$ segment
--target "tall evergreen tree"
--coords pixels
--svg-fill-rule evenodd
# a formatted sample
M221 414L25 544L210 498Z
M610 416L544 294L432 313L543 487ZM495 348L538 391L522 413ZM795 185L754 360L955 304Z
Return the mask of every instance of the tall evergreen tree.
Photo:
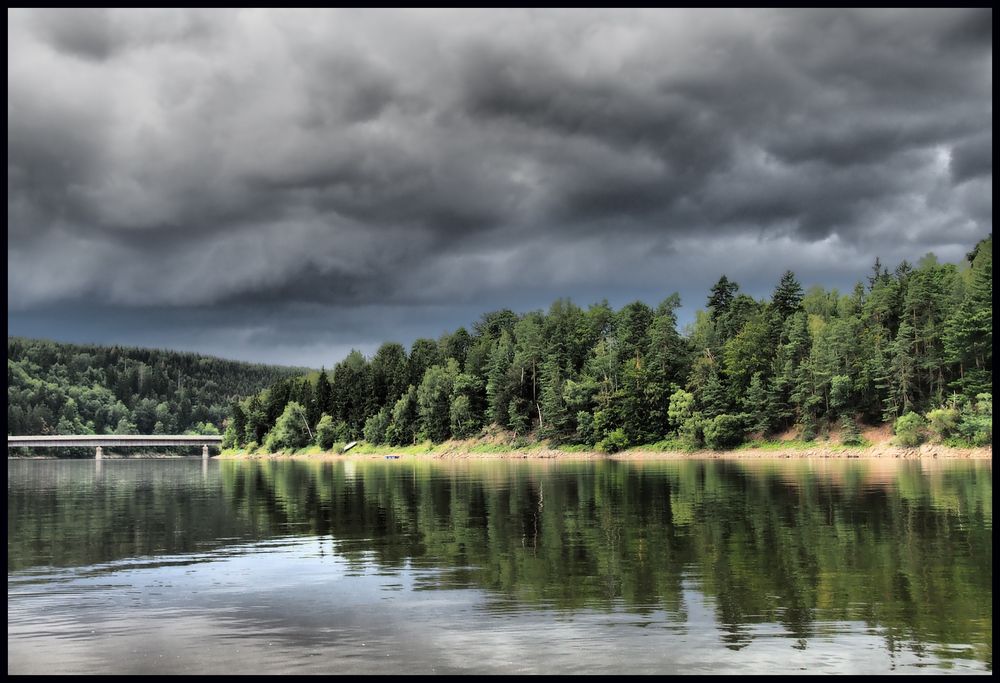
M772 298L772 304L782 320L786 319L793 313L801 309L801 305L803 297L803 291L793 272L789 270L782 275L779 283L774 292Z
M517 390L517 386L513 381L510 375L514 357L514 346L510 333L504 329L496 343L490 359L489 372L486 385L487 407L487 416L490 421L503 426L509 426L508 407Z
M371 361L371 369L375 406L391 406L400 398L410 383L409 366L408 361L404 347L400 344L388 342L381 345Z
M970 398L982 393L991 393L992 389L992 240L991 236L979 242L969 255L970 269L961 302L946 321L943 336L943 341L946 360L957 365L957 376L951 385Z
M712 315L717 319L727 312L730 305L739 289L739 284L732 282L723 274L714 286L711 289L707 302L707 306Z
M321 414L325 413L329 414L333 411L332 398L332 390L328 376L325 368L321 368L317 381L315 394L316 394L315 400Z
M425 373L428 368L441 362L440 350L438 344L430 339L417 339L412 343L409 359L409 383L415 386L419 386L423 379Z

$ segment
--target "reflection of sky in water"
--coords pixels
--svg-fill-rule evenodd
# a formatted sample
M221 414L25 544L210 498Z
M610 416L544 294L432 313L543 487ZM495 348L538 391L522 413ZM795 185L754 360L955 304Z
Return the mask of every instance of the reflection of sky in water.
M8 576L8 672L227 673L439 673L467 671L522 673L631 673L816 672L862 673L940 670L931 645L923 658L906 646L889 656L886 635L858 621L824 621L820 609L809 638L801 641L777 622L740 625L737 637L717 624L716 606L699 591L694 576L684 579L681 610L669 613L654 604L643 610L617 605L608 610L558 608L518 603L504 596L473 588L436 588L450 581L442 571L410 565L389 571L367 558L359 563L336 554L331 537L289 537L191 555L130 560L67 570L34 570ZM947 665L957 670L983 670L982 662L958 658Z

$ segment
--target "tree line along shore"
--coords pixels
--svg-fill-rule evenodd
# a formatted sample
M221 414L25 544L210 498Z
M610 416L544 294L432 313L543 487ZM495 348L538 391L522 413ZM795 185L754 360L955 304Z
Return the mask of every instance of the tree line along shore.
M755 443L765 450L867 449L878 447L863 435L873 427L891 430L891 447L914 450L929 443L943 449L991 449L992 434L992 236L978 242L960 264L942 263L931 253L914 265L905 261L890 271L877 257L868 276L847 293L814 285L805 292L794 272L786 271L768 299L753 299L723 274L713 287L692 325L679 332L676 314L681 299L673 293L654 308L638 300L614 311L605 301L584 309L563 298L544 312L495 311L482 315L469 332L464 327L435 339L417 339L408 351L399 343L386 342L370 359L355 350L330 371L280 378L263 391L232 403L223 429L226 452L244 454L337 452L337 445L362 440L356 451L436 449L438 443L467 441L471 453L545 449L557 453L677 452L730 451ZM508 436L499 443L489 435L500 431Z

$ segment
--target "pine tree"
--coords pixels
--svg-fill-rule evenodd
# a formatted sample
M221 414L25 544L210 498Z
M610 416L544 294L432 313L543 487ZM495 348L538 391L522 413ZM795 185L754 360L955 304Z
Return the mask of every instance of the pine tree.
M412 343L409 359L409 383L415 386L419 386L423 379L425 373L428 368L441 362L438 344L429 339L417 339Z
M777 287L776 288L772 297L772 306L778 313L781 319L785 320L794 312L801 310L801 304L803 296L803 291L793 272L789 270L783 274Z
M539 380L545 345L541 313L530 314L518 322L515 328L515 353L513 365L519 373L520 378L519 387L521 397L530 401L531 410L534 415L541 421L541 409L539 401Z
M958 375L951 385L971 399L980 393L992 393L992 240L990 236L979 242L969 256L971 267L961 303L947 320L943 334L944 353L947 360L958 365Z
M747 425L750 431L765 434L770 431L770 414L767 389L761 372L756 372L752 377L743 402L743 412L749 417Z
M666 436L669 432L667 413L669 398L674 386L680 386L684 383L686 370L689 366L691 353L686 340L679 335L676 328L677 320L675 311L680 305L680 299L677 294L673 294L661 303L650 326L648 359L645 366L646 371L644 380L649 412L648 418L650 431L657 440Z
M372 386L375 406L390 406L394 404L406 389L410 381L408 362L404 347L400 344L387 342L381 345L371 361Z
M266 410L259 397L255 395L249 399L245 412L246 418L245 435L244 444L250 444L263 445L265 436L270 428Z
M297 401L304 407L306 414L306 419L310 429L317 424L322 411L315 399L315 394L312 382L307 378L303 378L298 389L298 396Z
M490 358L489 370L486 387L487 405L487 417L490 422L503 426L509 426L508 406L515 391L509 376L514 357L514 346L509 332L505 328L500 334Z
M229 425L232 429L234 444L233 442L232 447L239 447L245 444L247 420L245 412L238 401L232 401L230 408L230 416Z
M323 413L330 414L332 410L332 391L328 376L324 368L321 368L317 381L315 395L315 400L321 414Z
M552 355L544 361L541 376L542 391L540 399L541 414L544 418L540 425L542 436L561 438L576 429L572 422L573 417L569 412L563 397L564 381L565 374L556 356Z
M883 421L893 421L899 416L911 411L914 396L916 377L915 347L917 343L913 328L905 318L901 323L895 340L889 350L890 355L889 374L885 379L888 387L888 399L883 409Z
M268 430L276 423L277 419L283 412L291 396L291 388L292 380L278 380L271 388L268 392L265 408L266 411Z
M713 369L710 373L701 395L701 399L700 403L705 416L710 418L729 412L729 403L726 392L717 372Z
M739 289L739 284L732 282L723 274L714 286L711 288L710 295L707 301L707 306L715 320L727 312L730 305Z

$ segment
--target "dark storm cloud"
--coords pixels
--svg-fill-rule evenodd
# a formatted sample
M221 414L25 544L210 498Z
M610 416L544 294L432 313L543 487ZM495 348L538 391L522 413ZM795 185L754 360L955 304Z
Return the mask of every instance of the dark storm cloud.
M43 41L56 51L65 55L86 60L102 61L114 57L131 48L147 48L161 42L172 43L206 38L213 33L213 23L219 18L203 10L157 10L155 17L145 16L137 12L117 12L109 9L69 7L53 11L39 12L18 20L26 23L38 39Z
M959 142L952 148L950 161L952 173L956 182L960 183L975 178L986 176L992 177L992 139L991 131L986 134L973 137Z
M8 306L23 313L83 301L101 308L253 311L289 320L288 306L327 307L302 342L319 339L332 318L368 339L363 320L396 306L424 310L444 327L457 322L444 312L452 301L474 307L508 299L510 307L536 307L557 294L698 291L687 303L699 305L702 291L722 272L743 274L745 287L763 295L778 274L760 266L782 260L803 273L843 283L861 277L876 252L888 262L934 250L943 258L958 257L992 228L992 12L988 10L836 11L520 11L8 10Z

